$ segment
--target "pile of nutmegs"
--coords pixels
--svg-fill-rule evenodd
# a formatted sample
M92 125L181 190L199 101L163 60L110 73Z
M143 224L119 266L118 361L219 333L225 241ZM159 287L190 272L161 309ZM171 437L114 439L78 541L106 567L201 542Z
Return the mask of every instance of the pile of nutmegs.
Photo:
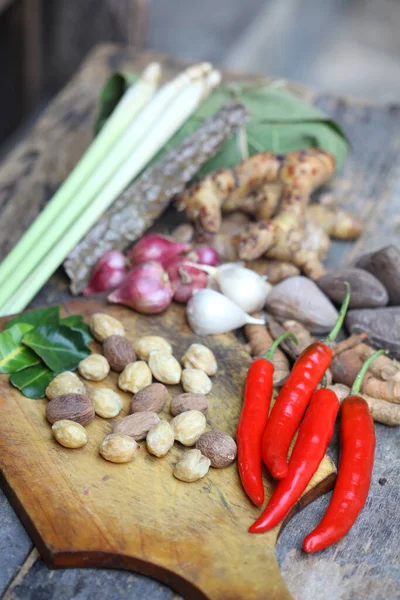
M192 482L204 477L211 466L218 468L227 466L235 460L237 451L235 440L220 430L206 431L207 424L205 414L210 406L206 395L213 389L210 377L217 373L216 360L211 350L202 344L192 344L182 358L183 369L178 361L172 354L172 347L164 338L157 336L146 336L139 339L133 344L126 338L123 323L104 313L96 313L91 317L90 328L96 340L103 343L103 354L93 354L81 361L78 367L79 374L86 380L97 382L104 380L112 369L119 373L118 386L122 391L134 393L130 406L130 414L115 424L112 433L106 436L99 447L102 458L115 463L124 463L132 460L140 448L138 441L145 440L147 449L152 456L163 457L168 453L176 440L186 447L197 446L183 454L174 467L173 476L183 481ZM71 372L65 372L55 376L45 392L49 400L46 413L56 440L65 448L80 448L89 441L84 426L90 423L96 414L103 418L117 417L123 407L122 399L114 390L105 387L88 390L78 376ZM165 385L177 385L180 381L185 392L171 399L170 410L173 420L160 419L159 414L164 408L169 398L169 392ZM152 383L153 376L159 383Z

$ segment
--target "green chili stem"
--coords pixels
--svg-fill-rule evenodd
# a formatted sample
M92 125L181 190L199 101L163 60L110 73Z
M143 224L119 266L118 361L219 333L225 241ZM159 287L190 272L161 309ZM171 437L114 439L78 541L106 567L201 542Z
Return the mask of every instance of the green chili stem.
M293 333L289 332L285 332L275 340L263 358L272 362L274 352L278 347L280 343L286 339L290 338L295 342L293 343L298 344L298 341L296 337Z
M353 385L351 389L350 395L357 395L360 391L361 386L365 375L373 361L379 357L389 352L386 350L380 350L376 352L366 360L357 375L354 381Z
M351 295L351 291L350 286L348 282L344 282L346 289L346 295L339 312L339 314L335 324L333 328L325 340L326 342L330 343L334 342L342 327L346 315L350 300Z

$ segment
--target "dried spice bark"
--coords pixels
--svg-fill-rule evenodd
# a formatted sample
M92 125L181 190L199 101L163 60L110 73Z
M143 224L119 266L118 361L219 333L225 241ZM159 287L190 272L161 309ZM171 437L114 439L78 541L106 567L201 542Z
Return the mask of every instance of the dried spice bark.
M166 209L174 196L183 190L185 185L190 181L202 165L214 155L222 143L232 136L236 128L244 124L247 118L246 108L239 104L231 104L225 106L199 126L197 130L187 137L176 147L170 150L152 166L145 170L141 176L125 190L72 252L63 264L71 280L71 290L75 295L82 291L87 284L92 269L97 260L107 251L112 249L123 250L142 235Z

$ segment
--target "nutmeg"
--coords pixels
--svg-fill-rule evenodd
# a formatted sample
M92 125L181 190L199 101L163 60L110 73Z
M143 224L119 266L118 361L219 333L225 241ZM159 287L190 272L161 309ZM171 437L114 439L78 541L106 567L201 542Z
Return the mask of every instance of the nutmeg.
M170 411L173 416L176 416L181 413L191 410L198 410L204 414L208 411L209 405L209 401L206 396L202 394L190 393L184 393L173 397L170 407Z
M230 465L235 459L237 455L237 445L233 438L224 432L219 430L212 430L202 434L196 442L196 448L201 451L201 453L209 459L213 468L222 468Z
M112 369L118 372L122 372L125 366L136 361L136 354L132 345L127 338L119 335L112 335L105 340L103 344L103 352Z
M87 396L80 394L67 394L56 397L47 404L46 415L48 421L53 424L57 421L66 419L72 421L85 425L89 424L94 419L95 413L92 403Z
M129 436L138 441L145 439L148 432L153 427L160 421L158 414L154 412L142 412L138 413L132 414L120 420L113 428L113 433L121 433Z
M136 393L132 399L130 409L131 413L137 413L147 411L159 413L163 409L164 405L168 398L168 389L162 384L158 383L154 383L143 388Z

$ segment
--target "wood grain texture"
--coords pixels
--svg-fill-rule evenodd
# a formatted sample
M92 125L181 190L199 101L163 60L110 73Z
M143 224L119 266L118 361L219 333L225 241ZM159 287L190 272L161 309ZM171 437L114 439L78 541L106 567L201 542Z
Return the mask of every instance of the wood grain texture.
M47 400L33 401L26 398L8 384L7 377L0 377L0 401L2 420L0 427L0 460L2 485L46 563L53 567L99 566L132 569L159 579L189 598L232 600L242 598L247 600L267 598L283 600L290 597L280 576L275 553L275 546L278 529L263 535L250 535L246 530L259 513L243 492L235 464L225 469L211 470L206 478L192 485L177 481L172 474L173 466L184 449L178 443L163 460L148 455L143 442L139 457L129 464L117 465L105 462L98 454L99 444L118 419L105 420L98 417L87 428L89 442L82 450L72 451L61 447L53 439L50 427L45 418ZM219 367L210 396L209 425L235 435L246 373L251 359L232 334L207 338L206 342L216 355ZM199 340L186 325L183 306L172 305L164 315L146 317L122 307L107 307L107 312L123 321L128 337L131 341L145 334L162 335L172 343L175 355L180 358L191 343ZM335 469L330 459L325 457L299 504L299 509L321 493L331 488L335 477ZM65 306L65 314L78 313L86 316L106 309L100 300L74 300ZM116 390L117 373L113 373L104 381L97 383L88 382L88 388L109 386ZM123 417L127 412L131 395L121 393L124 399ZM272 494L272 484L266 479L266 498ZM180 393L180 386L171 386L170 393ZM167 412L163 418L171 419Z

